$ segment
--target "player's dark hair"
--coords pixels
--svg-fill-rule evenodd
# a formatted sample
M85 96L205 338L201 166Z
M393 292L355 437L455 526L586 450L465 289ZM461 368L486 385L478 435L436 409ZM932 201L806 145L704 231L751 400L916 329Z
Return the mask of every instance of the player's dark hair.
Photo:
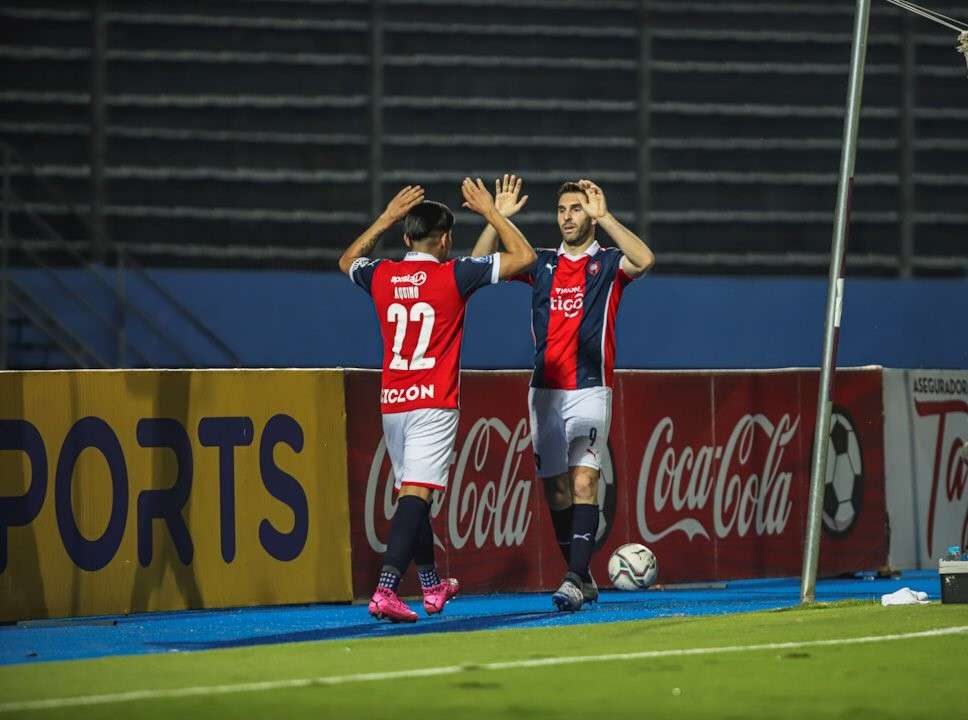
M582 187L577 182L571 181L566 181L557 189L557 197L560 198L563 194L572 192L581 193L587 197L587 195Z
M450 231L454 223L454 215L446 205L433 201L423 201L411 209L406 216L404 222L404 232L412 242L418 242L424 239L438 237Z

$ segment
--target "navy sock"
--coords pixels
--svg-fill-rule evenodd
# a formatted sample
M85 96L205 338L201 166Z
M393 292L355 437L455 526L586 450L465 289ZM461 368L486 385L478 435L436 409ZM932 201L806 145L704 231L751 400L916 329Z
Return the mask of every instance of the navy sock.
M435 566L435 551L433 530L431 524L430 513L428 512L425 516L419 528L416 543L414 550L413 561L418 567L423 566Z
M399 499L392 522L387 545L387 550L384 556L384 569L394 569L400 577L405 573L413 558L422 524L429 513L430 508L428 503L416 496L404 496Z
M441 582L436 566L434 540L429 511L419 529L414 555L414 562L417 567L417 571L420 582L422 588L433 587Z
M572 530L572 505L565 508L556 510L552 509L550 511L553 526L557 542L566 564L570 563L570 554Z
M569 571L587 580L589 576L588 570L599 522L599 509L597 505L575 504L573 508L571 547L569 565Z

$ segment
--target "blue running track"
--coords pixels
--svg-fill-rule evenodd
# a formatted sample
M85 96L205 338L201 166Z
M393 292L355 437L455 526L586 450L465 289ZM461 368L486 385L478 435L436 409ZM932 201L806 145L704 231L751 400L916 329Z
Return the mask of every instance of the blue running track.
M374 622L368 615L366 605L317 605L172 612L28 622L0 627L0 665L154 653L179 652L281 643L433 633L616 622L667 617L714 615L791 607L799 603L799 579L798 578L732 581L717 589L653 590L635 593L603 591L599 602L570 615L553 611L549 594L512 594L457 597L440 617L426 618L419 608L421 619L413 626ZM840 579L818 581L817 600L826 602L850 599L872 600L905 586L927 592L932 600L939 599L940 587L936 571L911 571L896 579Z

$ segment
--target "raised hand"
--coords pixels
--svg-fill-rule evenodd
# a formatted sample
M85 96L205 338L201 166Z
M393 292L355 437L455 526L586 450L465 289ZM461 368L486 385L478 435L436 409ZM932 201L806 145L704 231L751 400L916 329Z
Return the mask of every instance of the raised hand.
M382 215L389 223L394 224L402 220L411 209L418 204L423 201L425 192L423 188L419 185L413 186L408 185L399 191L388 204Z
M461 189L465 201L462 206L471 210L485 217L491 213L497 211L494 199L489 192L480 178L473 181L469 177L464 179Z
M522 179L514 175L505 174L502 178L495 179L495 206L502 216L509 218L516 214L528 200L529 196L519 197L522 187Z
M369 256L375 248L380 236L403 218L412 208L424 199L424 190L420 185L412 186L408 185L399 191L388 204L383 212L343 253L339 261L339 267L342 272L349 272L356 260L360 258Z
M587 197L587 201L581 202L583 208L587 215L593 219L599 219L605 216L608 211L605 197L603 191L594 183L585 179L581 179L578 184L584 192Z

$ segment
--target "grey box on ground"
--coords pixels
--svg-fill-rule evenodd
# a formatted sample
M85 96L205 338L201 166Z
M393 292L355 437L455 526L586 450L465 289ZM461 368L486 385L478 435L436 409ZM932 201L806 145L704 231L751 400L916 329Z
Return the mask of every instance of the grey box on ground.
M941 595L942 603L968 603L968 560L939 560L939 573L941 588Z

